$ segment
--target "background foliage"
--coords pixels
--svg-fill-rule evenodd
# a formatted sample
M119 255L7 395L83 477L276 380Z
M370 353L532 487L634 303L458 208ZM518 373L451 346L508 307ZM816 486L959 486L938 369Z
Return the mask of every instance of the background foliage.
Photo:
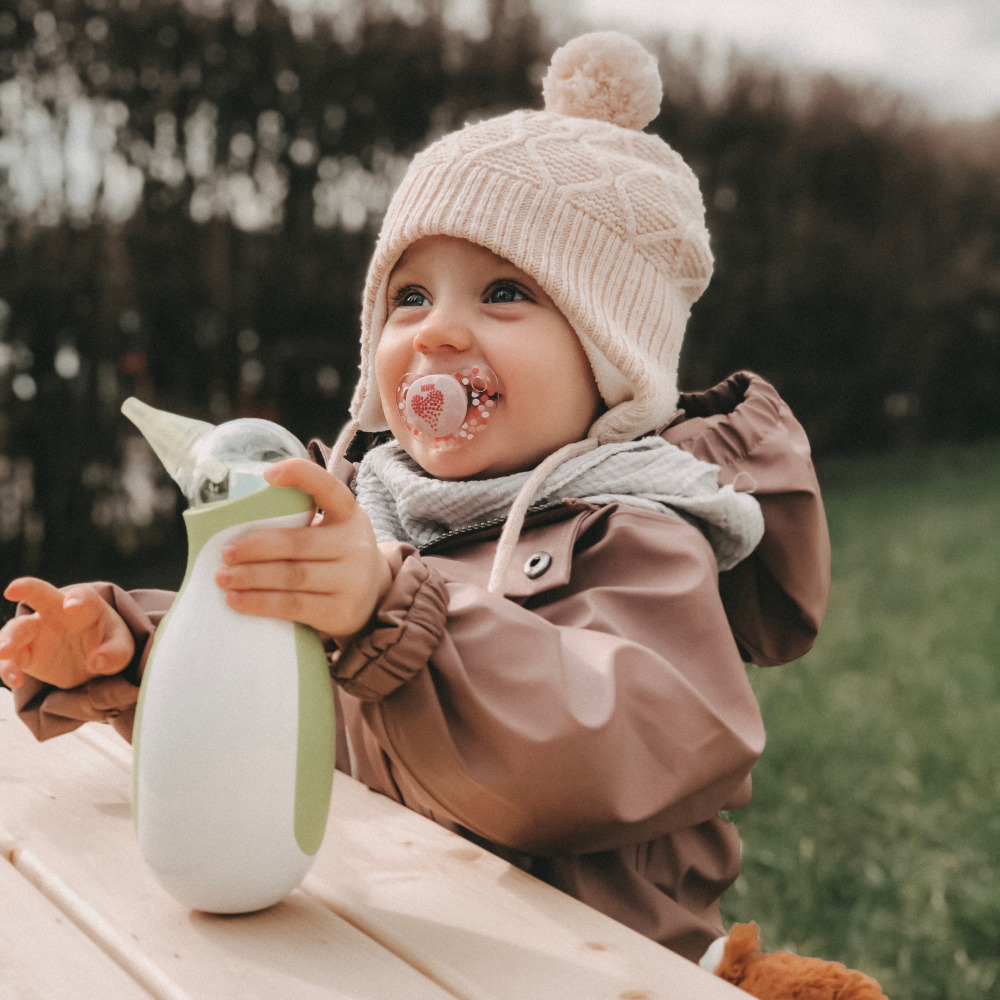
M7 576L30 571L60 581L113 574L132 583L157 574L178 548L175 494L118 412L131 393L163 407L217 421L242 413L274 417L302 437L332 437L343 421L355 375L359 291L382 211L410 155L437 134L513 107L539 105L539 81L555 43L525 0L487 0L483 23L463 31L449 23L439 0L387 0L322 5L258 0L19 0L0 14L0 550ZM827 78L794 79L735 57L720 81L696 49L676 50L667 38L651 38L666 83L663 110L653 126L687 158L701 178L717 262L716 277L692 318L683 360L682 385L704 387L740 367L752 367L775 381L805 424L818 453L987 434L1000 430L994 375L1000 368L1000 175L993 159L975 156L898 95Z
M876 977L891 1000L983 1000L1000 995L1000 770L1000 509L995 500L1000 484L1000 448L995 441L877 458L828 459L819 465L834 548L831 604L814 650L798 664L750 673L768 731L768 746L755 771L752 807L735 817L745 846L742 874L722 904L729 920L757 920L770 947L835 958Z

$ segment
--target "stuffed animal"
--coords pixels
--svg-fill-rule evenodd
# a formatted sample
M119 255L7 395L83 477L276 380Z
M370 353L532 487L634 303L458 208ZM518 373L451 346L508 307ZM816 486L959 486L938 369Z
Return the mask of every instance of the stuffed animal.
M760 929L756 923L733 925L728 937L719 939L708 951L700 964L711 972L760 1000L887 1000L878 983L872 978L839 963L804 957L785 952L763 953L760 944Z

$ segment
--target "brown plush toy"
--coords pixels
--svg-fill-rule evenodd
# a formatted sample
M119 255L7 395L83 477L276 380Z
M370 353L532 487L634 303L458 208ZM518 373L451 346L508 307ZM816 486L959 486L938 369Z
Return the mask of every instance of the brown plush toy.
M840 963L799 956L786 952L763 953L760 944L760 930L756 922L733 926L724 942L720 961L712 951L706 957L713 966L710 971L747 993L762 1000L887 1000L878 983L873 979Z

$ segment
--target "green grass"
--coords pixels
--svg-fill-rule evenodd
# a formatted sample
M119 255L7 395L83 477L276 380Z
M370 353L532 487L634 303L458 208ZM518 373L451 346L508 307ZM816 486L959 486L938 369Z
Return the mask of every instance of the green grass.
M782 948L846 963L878 978L891 1000L980 1000L1000 996L1000 446L999 442L884 458L839 460L820 467L833 547L833 586L828 614L812 653L794 665L750 672L768 730L768 747L755 772L754 802L737 820L744 845L744 871L723 904L727 921L757 920L769 951Z

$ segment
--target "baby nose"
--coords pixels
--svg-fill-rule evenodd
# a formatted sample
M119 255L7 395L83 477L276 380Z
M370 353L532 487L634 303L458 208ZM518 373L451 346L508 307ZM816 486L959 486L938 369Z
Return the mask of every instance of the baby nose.
M469 323L461 311L443 306L435 306L428 313L416 332L414 346L417 351L423 353L431 353L437 350L452 349L459 352L468 350L473 344L474 336Z

